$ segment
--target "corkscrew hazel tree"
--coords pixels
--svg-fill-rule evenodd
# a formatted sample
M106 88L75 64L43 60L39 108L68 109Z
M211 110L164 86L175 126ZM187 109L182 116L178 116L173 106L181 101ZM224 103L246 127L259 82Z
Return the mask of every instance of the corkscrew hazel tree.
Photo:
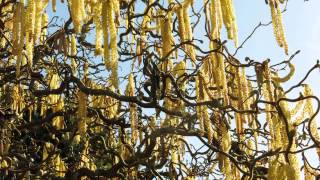
M52 3L53 12L57 9L55 0L3 0L0 4L0 58L0 177L19 178L31 177L70 179L84 177L92 179L103 178L126 179L195 179L200 177L234 179L299 179L302 172L307 180L319 177L319 169L310 165L305 150L316 149L320 157L320 138L315 118L319 111L319 100L305 82L311 72L320 68L319 62L309 70L299 83L286 90L282 86L294 75L295 67L292 60L298 52L292 55L289 59L274 65L268 59L262 62L249 59L243 60L237 59L237 52L262 24L256 27L251 34L232 55L220 33L226 29L227 37L238 47L236 16L232 0L205 0L201 2L190 0L150 0L146 1L130 0L70 0L62 3L70 15L62 25L47 15L48 3ZM282 11L284 0L268 0L275 39L288 55L288 47L282 22ZM196 30L198 26L205 26L205 35L200 35ZM300 97L292 97L289 93L294 90L300 91ZM282 77L277 74L280 69L288 70L288 74ZM195 3L200 3L201 9L195 8ZM201 145L193 145L191 141L198 141ZM254 72L254 76L249 76L246 72Z

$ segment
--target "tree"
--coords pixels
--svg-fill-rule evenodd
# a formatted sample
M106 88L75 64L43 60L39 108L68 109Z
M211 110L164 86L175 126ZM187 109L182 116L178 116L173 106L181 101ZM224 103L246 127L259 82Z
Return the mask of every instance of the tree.
M237 58L237 53L245 44L259 27L270 25L260 23L242 44L238 44L236 19L232 0L179 1L149 0L70 0L61 5L69 9L62 25L58 19L65 15L57 14L54 18L48 19L48 0L2 0L0 6L0 46L1 50L0 71L0 173L2 178L33 178L76 179L82 177L93 179L101 178L128 179L194 179L199 177L234 179L299 179L303 170L305 179L319 178L319 169L310 165L305 150L316 149L320 157L320 138L315 118L319 111L319 100L305 81L312 71L320 68L318 61L297 84L287 89L282 86L294 75L295 67L291 61L299 51L291 55L289 59L274 65L267 59L261 62L247 58L243 60ZM288 47L282 22L282 10L287 0L265 0L270 9L275 39L288 55ZM225 26L228 39L233 40L237 51L233 54L221 35ZM283 78L278 76L279 69L289 71ZM198 27L205 29L205 35L198 36ZM300 91L299 97L291 97L291 91ZM56 12L56 0L51 0L52 9ZM248 72L255 75L249 77Z

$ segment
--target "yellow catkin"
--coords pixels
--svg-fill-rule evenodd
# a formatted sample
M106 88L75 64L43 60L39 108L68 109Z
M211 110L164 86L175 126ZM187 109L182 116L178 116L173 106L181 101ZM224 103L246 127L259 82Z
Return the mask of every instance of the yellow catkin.
M94 171L95 169L96 171L96 167L89 155L89 142L90 141L86 140L84 146L84 148L81 154L81 161L79 165L78 164L78 168L86 168Z
M54 165L55 164L56 175L59 177L64 177L66 172L66 167L64 162L60 157L60 155L57 155L55 159Z
M238 44L237 30L237 27L235 13L233 5L233 0L220 0L221 4L221 9L223 20L223 22L227 30L228 36L228 38L233 40L234 41L236 48Z
M221 97L222 95L223 99L223 104L226 105L229 103L228 89L227 85L226 72L224 59L222 55L218 53L213 53L211 57L213 59L211 59L213 66L212 71L216 80L216 84L220 90L221 88L222 90L223 91L219 91ZM210 49L212 50L217 48L217 44L215 43L211 43Z
M130 115L131 131L132 135L131 136L131 141L134 145L135 144L139 135L139 132L137 128L138 124L137 119L137 112L136 108L137 108L135 103L129 103ZM126 95L129 96L134 96L134 90L135 90L133 74L131 72L128 79L128 84L126 88Z
M212 124L209 116L208 109L209 108L205 107L202 112L203 113L204 123L204 124L206 131L208 139L208 142L211 143L213 138L213 135Z
M93 15L93 19L96 26L95 46L95 55L99 55L103 54L102 41L103 31L102 27L103 28L100 16L101 14L102 7L102 3L100 2L95 2L93 8L94 8Z
M262 87L262 94L266 101L270 101L271 102L275 101L274 93L274 89L273 85L272 87L270 70L268 66L268 61L264 61L262 65L260 67L256 67L257 77L262 76L262 82L265 82ZM277 117L276 114L273 114L270 112L274 110L272 106L270 104L266 104L265 106L266 112L266 119L268 123L270 132L271 139L270 144L269 143L271 149L279 147L281 140L281 135L279 135L279 130L278 125L279 121L277 121Z
M137 53L138 57L137 57L139 64L140 65L142 61L142 57L141 53L143 52L146 45L147 39L146 33L150 28L151 17L152 15L153 10L152 6L150 10L148 7L148 11L147 13L143 18L141 25L141 34L139 40L137 44ZM149 1L149 4L153 2ZM145 11L147 10L146 8Z
M267 176L269 180L276 179L280 178L279 177L279 173L280 167L279 168L278 158L276 158L270 161L269 162L269 167L268 174Z
M211 0L210 12L211 28L212 39L216 39L220 38L220 34L222 26L222 16L220 0Z
M282 20L282 14L279 3L278 2L277 10L279 22L280 38L281 36L283 47L284 49L286 54L288 55L288 46L285 35L284 30L284 28Z
M77 69L76 71L77 66L76 62L75 57L77 54L77 41L75 36L73 35L71 35L71 39L70 46L71 50L70 50L72 58L71 59L71 66L73 74L74 75L76 75Z
M174 106L173 103L169 97L171 96L172 85L171 81L167 78L165 84L166 82L165 95L163 104L164 108L165 108L169 110L173 110ZM170 115L166 114L165 119L162 123L161 125L164 127L170 126L175 124L174 123L175 119ZM173 64L171 59L170 59L168 60L167 61L167 71L171 71L173 67Z
M169 53L171 49L171 42L170 44L171 38L171 27L170 20L168 19L164 19L162 23L161 33L162 37L162 56L163 58L165 57L170 58ZM162 66L162 70L167 71L168 71L167 67L168 61L168 59L164 59L162 60L164 61Z
M223 152L224 152L228 153L231 147L231 139L228 130L224 125L222 128L222 148ZM233 176L233 174L231 170L231 164L230 160L226 156L222 156L223 161L223 165L224 165L223 169L225 176L226 180L231 180Z
M173 135L171 139L170 143L172 147L170 151L171 151L171 162L174 168L178 167L179 159L178 150L178 146L179 142L178 141L178 137L177 135Z
M21 2L16 6L14 13L13 22L14 23L12 35L13 46L13 50L12 51L13 55L17 55L16 68L16 76L19 77L20 73L20 69L23 56L23 52L22 54L24 43L24 4L25 3Z
M291 63L289 63L290 72L289 70L289 72L285 77L281 78L276 76L272 77L272 81L273 80L280 83L281 81L281 83L286 82L291 79L292 75L293 76L295 72L295 66Z
M116 100L116 99L109 97L105 97L105 103L107 108L108 106L106 114L107 118L112 119L112 118L116 118L118 114L119 101ZM109 90L114 92L116 91L115 87L111 85L111 88L110 86Z
M183 10L184 9L180 8L177 10L178 24L178 28L180 37L180 41L183 42L186 40L185 26L184 22L184 18L183 14L184 16ZM184 44L183 47L185 47Z
M311 122L310 127L310 131L313 137L319 142L320 142L320 135L318 129L317 119L313 119ZM305 115L309 116L310 119L314 114L314 110L311 97L306 100L305 108L304 106L303 112L305 112ZM304 85L304 96L313 96L313 93L311 88L310 85ZM317 148L317 153L320 158L320 148Z
M26 38L26 52L28 60L29 67L30 66L34 65L33 64L33 46L34 48L33 40L32 40L28 42L28 37L29 37L27 33Z
M39 39L41 32L42 25L43 19L42 21L43 16L43 12L46 7L48 3L48 1L38 0L35 1L36 5L35 16L35 20L34 37L34 43Z
M280 7L279 0L270 0L269 3L269 4L271 11L272 22L273 24L274 34L277 42L279 46L284 48L286 54L288 54L288 47L285 36L284 31L282 20L282 13Z
M179 163L177 151L176 149L172 149L171 152L172 150L171 155L171 160L174 168L176 168L178 165L178 161Z
M19 87L20 86L16 85L14 87L13 85L12 91L13 103L12 101L11 108L17 113L19 112L20 102L20 94Z
M35 22L35 26L34 41L37 41L40 35L41 29L42 15L43 1L39 0L36 0L36 7Z
M57 73L52 73L52 74L50 73L49 85L50 89L57 89L59 86L59 77ZM50 103L52 104L56 104L58 102L59 96L60 95L49 95Z
M196 78L196 82L195 84L197 99L197 103L204 101L204 94L203 79L201 78L199 74L198 74ZM197 106L196 109L197 116L199 123L200 132L202 135L205 131L204 122L203 111L204 111L202 106Z
M21 7L20 9L21 4L19 2L17 6L15 6L13 17L13 21L12 36L12 43L13 47L12 52L13 55L17 55L17 53L18 49L17 51L19 41L20 29L20 25L21 11Z
M296 179L299 179L300 177L300 168L299 161L297 155L298 154L289 154L290 167L286 167L288 171L290 169L294 169L294 170L292 174L290 172L290 176L292 176ZM291 125L293 124L290 111L289 109L289 105L287 101L281 101L280 104L280 106L282 110L287 122L289 123L289 130L291 131L295 131L294 127ZM285 146L288 144L289 140L287 136L285 128L286 128L285 124L283 122L282 124L281 130L282 142L283 146ZM297 150L297 146L294 142L291 146L291 147L290 151L294 152ZM280 90L279 94L279 98L285 98L284 92ZM297 141L296 140L296 136L293 136L292 139L293 142ZM284 120L282 117L281 122L285 121Z
M117 33L114 15L113 12L114 12L114 8L113 4L111 0L108 0L108 22L110 30L110 41L111 59L111 77L112 85L116 88L118 88L118 59L117 42Z
M53 121L52 125L58 130L63 129L64 127L64 121L63 116L57 116L59 117L55 117L53 120ZM57 101L59 102L54 106L53 111L54 112L62 111L64 108L64 102L61 98Z
M250 108L251 103L250 99L247 98L250 96L249 85L246 75L245 69L243 66L241 69L241 83L240 85L242 90L244 100L243 98L244 103L243 101L243 106L244 110L249 110ZM249 120L249 116L251 115L247 114L246 116L249 123L250 122Z
M209 115L209 108L206 106L200 106L198 109L197 113L200 113L198 118L199 118L200 127L201 131L205 131L207 135L208 141L210 144L214 136L213 135L212 124ZM197 92L197 102L206 101L210 100L209 99L209 95L211 97L209 94L208 87L207 88L208 82L207 83L208 79L207 73L201 73L205 71L204 70L198 74L199 85L199 89ZM203 128L201 127L202 125L203 127Z
M192 32L191 23L188 11L189 11L189 4L185 4L183 7L183 14L185 30L184 31L186 35L185 34L186 41L191 41L193 40L193 36ZM187 50L186 50L193 63L195 63L196 59L196 56L194 48L192 45L188 45L186 46Z
M84 0L72 0L68 2L71 10L71 16L73 21L75 33L76 32L78 35L81 31L83 21L85 18L85 5Z
M35 12L36 8L35 10L35 0L29 0L28 2L27 9L27 13L26 18L27 16L26 29L26 33L28 33L30 35L29 38L32 38L32 36L34 33L35 17Z
M269 165L272 167L269 167L270 171L269 173L268 171L268 180L277 179L288 179L297 180L294 176L294 169L288 164L281 164L276 161L274 161L273 164Z
M118 61L117 40L117 33L115 20L114 9L112 1L108 0L103 2L102 7L102 24L104 40L104 57L106 68L106 69L111 70L111 81L112 85L116 88L118 88ZM110 39L110 45L109 42L109 37Z
M32 68L33 60L33 53L34 43L33 45L34 39L33 41L35 22L35 4L34 0L29 0L28 3L25 15L26 22L25 25L25 32L26 40L25 38L26 53L28 61L29 66L31 66Z
M118 18L120 15L120 7L119 0L113 0L111 1L113 9L113 10L115 14L115 18Z
M109 12L108 14L109 9L108 2L106 1L104 1L102 5L102 9L101 14L102 12L102 28L103 32L104 46L104 60L106 68L106 69L110 70L111 68L111 60L109 56L110 56L109 38L109 24L108 19Z
M86 120L87 118L87 95L84 93L80 91L78 93L78 115L77 113L79 120L78 125L78 129L79 135L84 135L85 132L86 134L87 126Z
M234 106L238 108L240 110L244 110L244 103L243 101L245 100L244 93L244 86L243 86L245 83L243 78L242 75L241 69L238 67L233 67L232 65L231 70L235 77L235 82L237 90L238 91L234 91L234 97L235 95L238 99L238 100L234 102ZM246 123L246 118L245 114L241 113L237 113L235 114L236 118L237 134L243 134L243 128L245 121ZM242 135L239 136L242 137Z
M20 11L20 19L19 17L20 25L20 30L19 41L17 57L17 64L19 67L20 63L25 64L23 63L22 63L24 58L23 55L23 49L25 36L24 32L25 26L25 20L24 15L25 17L24 5L23 1L19 3Z

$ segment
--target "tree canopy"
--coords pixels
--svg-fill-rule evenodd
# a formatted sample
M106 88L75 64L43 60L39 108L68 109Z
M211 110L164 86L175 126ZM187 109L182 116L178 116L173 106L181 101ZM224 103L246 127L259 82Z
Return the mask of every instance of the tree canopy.
M61 0L58 7L56 0L1 0L0 8L0 178L86 179L210 179L297 179L304 178L310 180L320 176L320 169L311 165L309 161L312 157L304 152L313 148L320 158L320 136L316 119L320 106L319 98L312 93L312 87L305 82L311 73L320 68L319 62L309 69L297 84L284 88L295 72L295 66L292 61L299 51L289 54L281 13L286 9L287 0L265 0L265 5L270 13L270 23L260 23L247 38L239 42L237 22L233 0ZM253 60L249 53L245 59L239 59L238 54L258 28L271 25L275 34L270 34L287 56L286 60L275 62L269 59ZM62 14L56 12L60 6L66 8ZM52 8L53 13L48 16L48 8ZM285 70L286 75L277 75ZM233 41L232 46L226 41Z

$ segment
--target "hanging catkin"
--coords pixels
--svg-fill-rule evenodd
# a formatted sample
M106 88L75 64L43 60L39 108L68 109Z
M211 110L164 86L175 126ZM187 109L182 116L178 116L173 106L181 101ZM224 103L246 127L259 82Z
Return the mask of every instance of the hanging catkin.
M210 6L209 10L210 8L211 31L213 41L215 39L219 39L223 21L222 20L222 16L221 5L220 0L211 0Z
M19 38L20 32L20 27L21 21L20 23L21 13L21 3L18 3L17 7L16 5L15 7L13 16L13 20L12 37L12 45L13 45L12 49L12 53L13 55L17 55L18 51Z
M85 132L86 134L87 126L86 120L87 118L87 96L84 92L78 91L78 116L79 120L78 125L78 131L80 135L84 135Z
M193 38L193 34L191 26L191 23L189 15L189 11L190 3L187 3L183 5L182 12L183 10L184 26L185 30L184 31L186 35L185 34L186 41L191 41L192 43ZM189 56L193 62L194 64L196 60L196 56L194 48L192 45L186 45L186 50ZM190 0L189 2L191 2Z
M130 114L131 132L132 133L131 137L131 141L134 145L136 143L137 139L139 136L139 132L137 128L138 123L137 120L137 112L136 108L137 108L135 103L129 103ZM129 96L134 96L134 90L135 90L133 74L131 73L130 72L128 80L128 84L126 88L126 95Z
M318 128L319 127L317 123L317 119L313 119L310 123L310 131L313 137L319 142L320 142L320 136ZM313 116L315 112L313 106L311 97L306 100L306 102L305 106L303 110L311 119L311 116ZM313 96L313 93L311 88L310 85L304 85L304 96ZM320 148L317 148L317 153L320 158Z
M168 71L168 63L170 55L169 53L171 49L171 28L170 19L164 19L162 22L161 32L162 38L162 58L167 57L167 59L163 59L163 61L164 61L162 66L162 70L167 71Z
M232 65L231 70L232 68L232 73L234 73L235 80L235 84L237 89L237 91L234 91L234 94L236 98L237 96L237 100L234 104L234 107L236 107L240 110L243 110L244 108L244 103L243 105L244 98L242 84L244 83L243 80L240 69L239 67L233 67ZM237 132L242 138L241 134L243 134L243 126L245 122L245 115L242 113L236 113L236 122Z
M237 29L235 13L233 6L233 0L220 0L223 22L227 30L228 38L233 40L234 41L236 48L238 44Z
M109 29L109 23L108 18L109 14L108 11L110 11L108 4L108 1L103 1L102 6L101 17L102 15L102 28L103 32L104 48L104 60L106 69L109 70L111 69L111 61L110 54L109 37L110 36Z
M212 64L212 70L211 70L215 79L216 86L219 87L217 88L222 90L218 91L221 97L223 97L223 101L224 105L227 105L229 102L228 90L225 64L224 59L222 55L218 53L212 53L210 56ZM210 45L210 49L213 50L218 48L217 43L213 42Z
M203 80L200 76L199 74L198 74L196 78L195 88L196 88L197 103L204 101L204 93ZM200 134L203 134L205 130L204 127L203 107L204 106L197 105L196 108L197 118L199 122ZM198 72L200 73L202 72Z
M64 127L64 121L63 116L57 116L59 117L55 117L53 120L52 125L58 130L63 129ZM54 112L63 111L64 107L64 102L62 98L60 97L57 104L54 106L53 111Z
M222 125L222 135L221 140L222 138L222 142L221 144L223 152L229 152L229 151L231 147L231 140L230 135L226 126L224 125ZM231 180L233 176L233 174L231 170L231 164L230 159L223 155L222 157L223 161L223 168L226 180Z
M34 0L29 0L28 2L26 16L27 20L26 25L26 33L29 34L29 38L33 38L32 37L34 33L35 17L35 11L36 9ZM31 40L29 39L28 39L26 40Z
M72 73L75 77L77 71L77 67L76 58L75 60L77 53L77 41L75 35L72 34L71 36L70 45L71 64Z
M282 20L282 12L281 12L279 0L269 0L269 4L271 11L272 22L274 31L274 34L277 42L279 46L284 48L286 54L288 54L288 45L286 41Z
M41 0L36 0L36 7L35 7L36 9L35 14L36 12L35 17L35 26L34 39L34 43L38 40L41 32L41 28L42 16L43 5L43 1Z
M268 104L266 104L266 119L268 123L269 126L271 139L270 140L270 149L282 148L283 146L281 141L282 141L281 128L282 121L279 121L278 118L279 118L277 113L272 112L276 110L275 109L272 105ZM271 75L269 67L269 63L267 60L263 62L261 66L256 66L257 77L261 76L263 84L262 85L262 94L266 101L272 102L276 100L274 88L275 88L273 84L271 79Z
M179 8L177 11L178 23L178 27L180 39L181 42L184 42L186 39L185 27L183 8ZM184 47L185 47L185 45L181 46Z
M288 123L288 127L290 132L294 132L296 131L296 127L293 126L293 124L290 111L289 109L289 105L287 101L281 101L280 103L280 107L283 113L284 117L282 117L280 116L282 124L281 130L282 142L282 143L285 149L290 140L293 142L296 142L297 138L294 133L289 137L293 139L290 139L289 140L286 130L286 125L282 122L287 121ZM288 166L287 168L291 169L291 168L294 169L292 176L294 176L295 179L300 179L300 168L299 161L297 155L298 154L289 154L290 167ZM278 98L286 98L286 97L282 89L284 89L280 86L280 82L278 85L279 88L278 93L279 93ZM297 147L295 143L292 143L290 151L295 152L297 149Z
M111 69L112 67L111 73L111 77L112 85L116 88L118 88L118 60L117 41L117 33L115 21L114 14L113 14L116 7L114 7L114 3L111 3L114 1L108 0L108 10L109 8L108 15L108 22L110 30L110 41L111 59Z
M102 55L103 53L102 43L103 35L103 25L101 19L102 7L102 3L99 1L95 1L97 2L92 2L93 4L93 20L96 26L95 47L95 55Z
M114 5L111 0L107 0L103 2L102 7L102 25L104 41L104 57L105 65L107 70L111 70L111 81L112 85L116 88L118 88L118 60L117 39L117 34L114 11ZM110 44L109 41L109 37L110 39Z
M204 120L204 124L208 139L208 142L211 143L213 138L213 133L212 126L208 111L209 109L206 107L202 109L204 110L202 111L203 115L202 115L204 119L203 122Z
M13 47L12 53L13 55L17 55L16 68L16 76L19 77L21 64L23 60L23 52L22 54L24 43L24 29L25 25L24 18L25 13L24 12L24 5L23 1L21 2L19 2L15 9L13 19L14 26L13 24L13 31L12 35Z
M69 6L71 11L71 15L74 27L75 33L79 34L81 31L82 25L86 15L85 12L85 5L84 0L71 0L67 2L69 2Z
M26 53L28 61L29 66L32 67L33 63L33 53L34 43L33 36L34 38L35 20L35 4L34 0L29 0L28 3L26 11L26 17L25 32L26 40L25 38Z

